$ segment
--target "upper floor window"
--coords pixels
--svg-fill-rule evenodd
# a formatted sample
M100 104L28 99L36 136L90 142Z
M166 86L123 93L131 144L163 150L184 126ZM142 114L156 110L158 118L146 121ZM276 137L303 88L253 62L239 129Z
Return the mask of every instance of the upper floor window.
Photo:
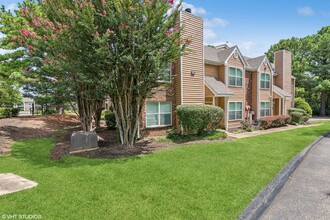
M242 109L243 111L242 106L242 102L229 102L229 120L241 120L242 118Z
M265 88L269 89L270 87L270 74L266 73L261 73L260 78L260 88Z
M260 102L260 117L270 116L270 102Z
M242 82L243 78L242 73L242 69L230 67L229 70L229 85L232 86L242 86Z
M146 126L149 127L163 126L172 125L172 103L170 102L146 102Z
M167 64L163 73L162 73L158 81L159 82L171 82L172 80L172 66L173 65L169 64L168 65Z

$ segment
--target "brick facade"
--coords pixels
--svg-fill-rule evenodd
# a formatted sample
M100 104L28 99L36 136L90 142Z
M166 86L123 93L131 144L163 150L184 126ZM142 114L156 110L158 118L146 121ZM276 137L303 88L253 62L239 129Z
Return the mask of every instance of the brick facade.
M172 82L170 83L165 83L158 87L153 90L153 94L151 98L146 99L146 102L151 101L155 101L159 102L163 101L167 101L172 103L172 126L156 127L151 128L147 128L146 123L146 104L144 107L142 112L142 116L140 122L140 135L143 139L143 137L158 136L165 136L167 131L170 129L175 128L176 122L176 109L177 103L176 105L175 81L176 77L174 75L172 78Z

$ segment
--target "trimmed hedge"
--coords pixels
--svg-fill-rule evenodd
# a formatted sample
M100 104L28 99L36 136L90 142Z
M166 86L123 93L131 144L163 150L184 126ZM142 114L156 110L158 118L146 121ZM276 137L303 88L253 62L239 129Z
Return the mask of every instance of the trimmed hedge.
M0 118L6 118L13 117L17 117L20 111L20 109L18 108L0 108Z
M289 110L288 108L288 113L291 117L292 119L291 123L294 124L302 124L306 123L309 119L311 115L308 114L305 110L298 108L290 108Z
M0 108L0 118L6 118L11 117L12 111L11 113L11 108Z
M271 128L280 127L286 126L286 124L289 124L291 120L291 117L286 115L276 115L278 116L274 116L264 117L259 120L259 127L264 128L262 129L267 129Z
M190 135L199 135L205 131L214 131L218 127L220 122L224 115L223 110L219 107L201 104L192 104L190 105L181 105L176 108L177 114L184 133Z
M116 127L116 121L115 114L111 111L104 111L104 118L108 129L115 129Z
M14 117L18 117L20 110L20 108L12 108L11 111L11 116Z
M308 116L312 116L312 109L308 103L302 98L300 97L296 97L294 101L295 101L295 106L296 108L305 110L305 111Z

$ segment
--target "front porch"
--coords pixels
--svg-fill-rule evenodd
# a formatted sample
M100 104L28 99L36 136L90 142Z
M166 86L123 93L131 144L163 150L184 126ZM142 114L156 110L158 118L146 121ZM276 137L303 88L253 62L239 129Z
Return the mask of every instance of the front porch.
M292 97L292 95L286 92L280 88L274 85L273 88L273 115L286 115L287 113L287 109L291 107Z
M219 123L220 124L220 128L227 130L228 130L228 112L227 114L228 99L229 97L234 95L232 91L222 82L216 78L215 77L205 76L205 103L206 105L210 105L217 106L223 109L224 113L224 117L223 118Z

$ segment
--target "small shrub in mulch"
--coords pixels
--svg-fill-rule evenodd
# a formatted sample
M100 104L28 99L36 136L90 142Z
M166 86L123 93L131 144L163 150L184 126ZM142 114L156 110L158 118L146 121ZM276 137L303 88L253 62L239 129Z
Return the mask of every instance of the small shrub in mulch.
M273 128L277 127L281 127L285 126L290 123L291 119L291 117L286 115L279 115L275 116L272 116L264 117L259 120L259 127L265 129Z

